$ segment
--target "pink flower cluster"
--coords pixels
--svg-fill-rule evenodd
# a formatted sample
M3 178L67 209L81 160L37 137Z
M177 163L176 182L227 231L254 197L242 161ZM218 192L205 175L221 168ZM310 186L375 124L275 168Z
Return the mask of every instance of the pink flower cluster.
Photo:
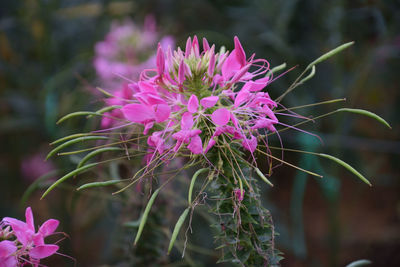
M25 211L26 223L17 219L6 217L0 222L0 239L6 239L0 242L0 267L10 267L21 266L27 264L31 264L34 266L39 266L40 260L56 253L59 248L57 245L51 244L45 244L44 239L54 233L59 224L59 220L52 219L48 220L42 224L36 233L34 224L34 220L31 208L29 207Z
M143 134L148 135L147 143L153 153L158 153L162 156L177 152L185 148L194 154L205 154L215 146L230 143L237 143L247 150L254 152L258 143L257 137L259 129L274 131L278 120L273 111L277 105L266 92L261 91L272 81L268 75L269 63L263 59L256 59L254 54L247 59L243 48L238 38L234 38L235 49L230 52L222 50L216 53L214 45L210 46L206 39L203 39L203 51L200 50L198 39L195 35L193 39L188 38L184 52L179 48L173 52L170 46L166 51L159 43L157 53L156 68L144 70L141 75L139 81L128 85L123 91L125 95L109 99L123 106L120 110L130 124L139 124L144 126Z
M137 79L142 70L146 68L150 68L155 66L155 60L154 46L159 40L159 34L156 29L156 25L154 17L150 15L146 17L143 29L137 26L132 22L128 20L122 23L114 22L109 33L106 36L104 40L97 43L95 47L95 51L94 66L98 75L104 83L108 84L114 80L117 74L132 79ZM163 47L174 46L174 39L169 36L165 36L160 42Z

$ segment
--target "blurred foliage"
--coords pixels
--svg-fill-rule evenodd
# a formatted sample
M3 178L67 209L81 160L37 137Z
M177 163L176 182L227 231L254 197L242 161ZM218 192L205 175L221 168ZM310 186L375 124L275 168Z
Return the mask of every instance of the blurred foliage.
M347 106L368 109L382 116L391 123L393 130L389 131L369 119L351 115L336 115L314 124L312 130L325 141L322 147L317 139L292 132L281 135L286 147L297 147L326 152L341 157L372 179L373 189L368 188L332 164L302 155L287 153L284 157L289 161L325 174L324 180L316 181L286 168L278 168L273 175L274 189L265 189L266 205L270 209L281 236L276 238L285 254L284 266L341 266L359 258L368 258L378 266L398 266L400 242L399 156L400 106L398 71L400 67L400 2L395 0L349 0L345 1L289 0L282 1L266 0L192 0L87 1L79 0L5 0L0 3L0 204L0 216L18 217L24 209L18 207L21 196L30 183L21 176L21 164L28 156L40 151L48 151L48 143L68 133L92 128L83 118L58 127L55 123L60 116L76 110L92 110L99 105L99 100L93 97L93 87L97 86L92 63L94 44L103 38L112 20L130 17L140 25L149 12L155 15L161 32L174 35L180 46L188 35L206 36L210 42L232 48L232 36L238 35L247 53L256 52L258 57L267 58L273 67L284 62L296 68L275 81L269 89L272 97L278 97L310 61L339 44L354 40L355 46L318 67L314 78L287 96L282 104L288 107L341 97L347 98ZM94 194L83 195L81 199L68 187L39 202L40 192L34 193L27 204L36 206L41 218L55 217L62 221L61 229L73 237L63 242L63 252L76 258L80 267L115 261L115 250L108 250L113 236L127 236L119 233L124 218L114 219L126 211L118 199L98 199ZM301 110L303 115L316 115L332 110L332 105ZM54 163L62 170L72 167L70 160L57 159ZM195 232L204 233L198 240L210 235L203 223L196 226ZM72 265L71 260L55 259L57 266ZM201 262L216 262L206 250ZM187 257L202 251L195 248ZM128 247L132 240L126 240L121 243ZM128 216L131 221L138 217Z

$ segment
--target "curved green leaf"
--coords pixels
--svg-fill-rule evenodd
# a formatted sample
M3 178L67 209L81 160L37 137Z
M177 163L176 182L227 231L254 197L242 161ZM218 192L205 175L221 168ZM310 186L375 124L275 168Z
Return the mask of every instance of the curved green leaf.
M78 137L87 136L94 135L91 133L76 133L78 134L74 134L60 138L56 140L51 143L50 144L50 145L54 145L61 142L72 139Z
M110 180L108 181L100 182L96 182L88 183L83 185L78 188L77 187L77 191L81 191L79 190L95 187L102 187L116 184L124 181L120 180Z
M364 177L364 176L351 166L342 160L335 157L327 154L319 153L318 155L329 159L337 163L345 168L361 179L364 182L370 186L372 186L372 185L367 178Z
M80 173L84 172L92 167L93 167L99 164L100 163L91 163L93 164L89 164L70 172L59 179L50 186L43 194L41 198L42 199L51 191L57 186L69 178L74 176Z
M372 262L368 260L362 259L363 260L358 260L351 263L345 266L348 267L358 267L372 264Z
M354 41L352 41L344 44L326 53L315 60L307 66L307 70L308 69L313 66L329 58L347 48L354 44Z
M77 111L79 112L74 112L66 115L61 118L57 121L57 124L59 124L63 122L64 121L77 116L96 115L102 116L100 115L103 115L95 112L85 111Z
M146 206L146 207L142 216L137 234L134 241L134 245L136 245L141 235L147 220L148 215L155 200L161 188L161 187L156 190L155 190L148 203Z
M343 112L347 112L359 114L367 116L372 118L378 121L386 126L391 129L392 129L388 122L387 122L382 118L374 113L371 112L366 110L360 109L342 108L341 108L336 111Z
M81 159L82 160L78 163L77 168L83 167L82 166L93 157L104 152L115 151L119 151L124 150L124 149L116 147L103 147L105 148L100 148L89 153L84 157Z
M258 168L255 168L255 170L256 172L263 181L272 187L274 186L264 175Z
M208 170L208 168L204 168L197 170L194 174L191 180L191 181L188 194L188 202L190 206L192 203L192 193L194 186L196 180L198 176L199 175L204 172Z
M59 151L64 148L76 143L83 141L96 140L105 140L109 138L105 136L82 136L84 137L79 137L72 140L66 142L58 146L51 151L50 151L46 157L46 160L57 153Z
M178 220L174 228L171 239L169 244L168 251L168 255L172 249L173 246L176 240L178 234L189 212L190 208L189 207L185 209L185 210L181 215Z
M300 85L312 78L315 74L316 70L316 68L313 64L310 74L301 80L297 85Z

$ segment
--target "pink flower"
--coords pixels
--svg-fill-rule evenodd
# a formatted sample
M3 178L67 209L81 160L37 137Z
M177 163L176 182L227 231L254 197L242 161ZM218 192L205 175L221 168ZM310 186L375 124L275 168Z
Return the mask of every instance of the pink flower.
M123 105L118 110L127 121L125 125L143 125L143 134L148 134L147 144L149 153L162 155L161 158L171 158L167 155L173 154L179 151L205 155L213 147L224 140L240 146L252 153L256 150L258 143L259 130L270 131L275 131L275 125L279 123L274 111L277 105L266 92L261 91L271 82L269 77L264 75L269 71L269 63L263 59L255 59L254 54L248 59L238 38L234 38L235 49L231 52L216 52L214 45L210 46L207 40L203 39L203 49L201 51L198 38L188 38L184 51L180 48L174 51L159 44L157 50L155 67L142 71L139 81L126 86L131 89L127 97L119 97L124 101L108 100L114 104ZM151 160L154 156L146 157Z
M23 259L24 256L28 256L31 261L38 264L41 259L48 257L56 253L59 248L57 245L51 244L45 244L44 240L47 236L52 235L55 231L59 224L59 221L54 219L50 219L43 223L36 232L34 224L34 220L31 208L29 207L25 211L26 222L20 221L20 220L8 217L3 218L2 223L3 224L11 227L12 233L15 237L17 242L21 244L21 247L14 253L19 257L17 258ZM10 249L10 245L8 245L8 249Z

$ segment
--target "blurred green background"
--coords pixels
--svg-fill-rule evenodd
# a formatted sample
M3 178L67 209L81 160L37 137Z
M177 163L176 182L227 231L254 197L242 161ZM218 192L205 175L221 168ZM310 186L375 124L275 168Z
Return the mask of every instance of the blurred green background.
M2 0L0 6L0 217L8 216L21 218L26 205L31 205L39 223L50 217L61 219L60 229L72 237L61 243L61 251L76 258L79 266L96 266L116 263L121 251L115 254L111 244L122 242L114 236L122 221L114 219L125 209L118 199L101 201L102 205L95 205L98 196L84 196L77 202L71 186L61 189L44 200L39 200L41 189L31 194L26 203L20 203L24 192L36 177L22 166L34 155L46 155L51 141L70 133L79 132L87 126L82 119L57 127L56 122L62 115L79 110L92 110L100 104L90 91L97 86L93 65L94 47L109 30L112 21L129 18L141 26L147 14L155 15L159 33L175 36L178 45L183 45L189 35L206 36L211 43L232 49L234 35L239 37L248 55L254 52L259 57L268 59L273 67L286 61L289 67L299 66L273 83L268 90L272 98L278 97L313 59L339 45L354 40L354 46L319 66L314 78L284 98L283 104L288 107L337 98L346 98L346 107L367 109L380 115L392 125L393 129L389 130L368 118L345 114L338 114L316 122L306 128L324 139L322 146L315 138L293 131L282 135L285 146L333 154L345 160L371 179L372 189L361 183L344 170L328 162L307 156L287 153L284 158L302 167L324 173L324 179L319 181L285 167L276 169L271 179L276 186L272 189L265 189L265 204L272 212L278 232L278 247L286 254L282 266L342 266L354 260L365 258L373 261L373 266L400 266L400 140L400 88L399 84L400 56L400 1L356 0L339 1L295 0L276 1L272 0L192 0L93 1L73 0ZM302 110L303 115L319 115L340 106L336 104ZM51 169L61 169L57 176L71 166L68 159L53 159ZM58 256L47 261L49 266L73 266L73 261ZM215 260L203 256L197 263L211 265ZM122 244L131 245L131 237ZM38 160L33 162L34 166L43 163ZM202 232L201 225L195 231Z

